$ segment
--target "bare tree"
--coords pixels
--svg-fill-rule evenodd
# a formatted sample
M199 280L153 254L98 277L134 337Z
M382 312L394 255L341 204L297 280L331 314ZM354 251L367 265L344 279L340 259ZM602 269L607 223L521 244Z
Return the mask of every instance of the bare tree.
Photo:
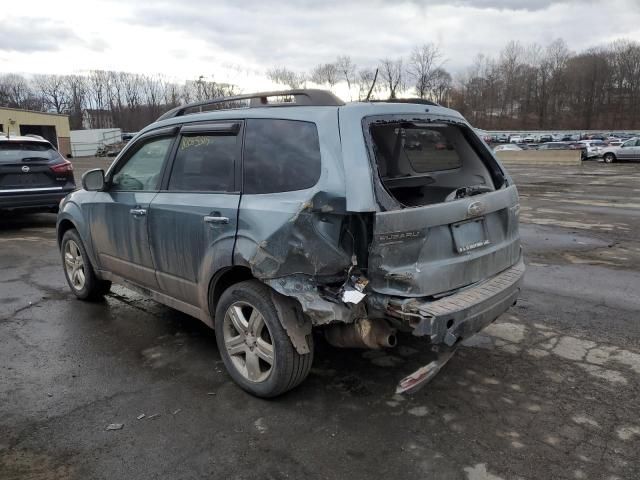
M83 110L86 104L87 88L86 77L77 75L71 75L64 78L69 94L69 103L70 125L72 130L82 128L82 122Z
M430 91L429 96L436 102L440 104L449 104L448 98L452 85L452 76L447 71L442 68L437 68L432 72L430 84Z
M305 83L306 79L304 74L295 72L284 67L276 67L267 71L267 77L273 82L284 85L292 89L299 89Z
M416 91L419 98L426 98L432 89L432 85L434 78L434 72L442 66L440 61L442 54L438 46L432 43L428 43L414 48L410 56L407 68L407 74L413 78Z
M337 58L335 65L342 80L346 81L349 92L350 98L351 100L351 96L352 86L355 82L356 70L356 65L352 61L350 56L346 55L342 55Z
M385 84L389 94L389 99L397 99L397 93L404 88L404 70L402 58L394 60L387 58L380 61L380 75Z
M338 69L335 64L331 63L327 63L318 65L312 70L310 78L314 83L321 85L327 85L331 89L338 83L339 75Z
M69 110L69 93L65 78L65 77L57 75L36 75L34 78L34 84L38 92L42 97L46 108L54 110L58 115Z
M0 76L0 102L8 107L32 110L43 110L43 105L42 97L36 94L27 80L21 75L11 73Z

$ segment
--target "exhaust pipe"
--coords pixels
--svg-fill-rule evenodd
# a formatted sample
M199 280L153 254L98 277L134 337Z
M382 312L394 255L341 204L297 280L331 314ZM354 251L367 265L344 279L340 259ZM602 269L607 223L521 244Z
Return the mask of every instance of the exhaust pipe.
M373 319L363 318L357 320L351 324L340 324L329 327L325 332L325 337L330 344L336 347L345 348L365 348L376 349L393 347L397 345L397 340L394 329L383 319Z

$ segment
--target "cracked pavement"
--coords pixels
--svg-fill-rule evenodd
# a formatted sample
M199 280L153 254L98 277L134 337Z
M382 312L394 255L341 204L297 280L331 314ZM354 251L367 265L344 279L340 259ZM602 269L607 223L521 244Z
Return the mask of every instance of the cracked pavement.
M528 269L520 302L481 334L468 339L430 385L412 396L394 396L396 381L432 359L421 340L401 336L399 348L386 351L337 350L317 339L315 367L305 384L285 396L267 401L253 398L236 387L225 372L211 331L198 321L117 286L103 303L85 303L74 299L64 280L60 257L55 244L54 215L46 214L0 216L0 479L10 479L283 478L425 478L483 480L530 479L640 479L640 200L640 164L608 165L586 162L583 167L509 168L521 190L521 228ZM124 423L122 430L106 431L107 424Z

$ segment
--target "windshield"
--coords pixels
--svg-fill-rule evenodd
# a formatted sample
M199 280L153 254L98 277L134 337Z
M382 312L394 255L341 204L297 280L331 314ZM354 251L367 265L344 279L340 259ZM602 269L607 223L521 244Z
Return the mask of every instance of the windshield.
M42 142L15 142L0 142L0 163L8 163L21 162L27 160L53 160L59 158L59 154L50 144Z

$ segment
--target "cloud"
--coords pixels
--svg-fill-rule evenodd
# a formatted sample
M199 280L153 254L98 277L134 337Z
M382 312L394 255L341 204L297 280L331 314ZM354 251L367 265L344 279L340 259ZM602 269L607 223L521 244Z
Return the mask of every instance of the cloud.
M35 17L20 17L12 18L0 19L0 50L26 53L42 51L54 51L59 50L66 42L77 40L77 37L71 29L52 22L48 19Z
M470 64L476 53L495 55L510 39L545 44L558 37L565 37L572 48L580 49L608 39L603 37L605 30L584 28L586 24L594 27L603 21L601 3L589 0L401 0L396 1L374 0L339 1L285 0L275 3L253 0L217 2L214 8L208 0L182 0L178 6L172 2L147 3L134 7L129 22L133 25L179 33L187 37L199 39L208 51L200 53L212 57L229 55L263 67L282 65L298 70L307 70L317 63L331 61L339 54L350 54L358 64L375 64L380 58L407 56L414 46L431 41L441 45L448 60L447 66L454 69ZM640 16L632 6L636 0L613 0L606 21L615 24L619 33L624 34L639 24ZM618 17L626 21L617 22Z

